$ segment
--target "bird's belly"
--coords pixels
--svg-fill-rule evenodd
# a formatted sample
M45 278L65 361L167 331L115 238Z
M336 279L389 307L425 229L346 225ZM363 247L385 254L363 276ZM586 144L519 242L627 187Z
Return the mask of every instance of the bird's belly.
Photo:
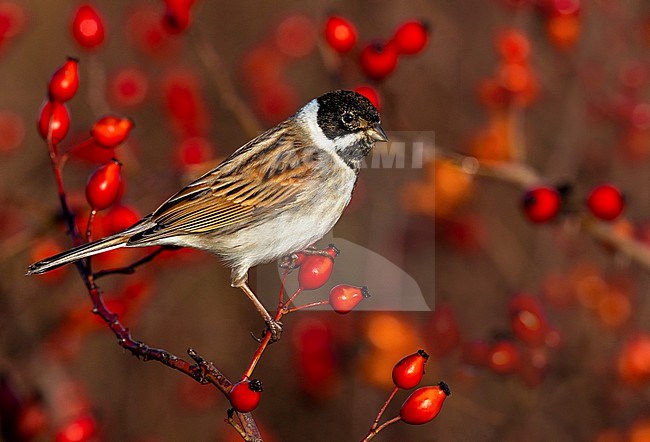
M234 267L252 267L259 264L267 263L294 252L302 250L322 238L337 222L350 199L354 182L333 188L328 188L319 193L318 197L299 205L278 213L261 223L240 229L223 237L219 238L220 246L225 252L221 255Z

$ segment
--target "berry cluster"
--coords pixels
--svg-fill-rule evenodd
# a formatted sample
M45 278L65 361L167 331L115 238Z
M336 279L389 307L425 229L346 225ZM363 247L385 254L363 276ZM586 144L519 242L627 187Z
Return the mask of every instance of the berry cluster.
M363 74L368 80L379 81L386 79L394 72L397 67L400 57L416 55L422 52L429 43L430 35L430 27L422 20L406 20L395 31L390 39L376 39L364 45L361 49L356 51L358 40L358 33L356 27L351 21L340 15L330 15L325 21L323 28L323 35L328 46L339 58L351 54L358 59L359 65ZM381 107L381 95L375 87L368 85L360 85L353 89L368 98L379 110ZM338 59L335 69L340 73L341 65Z
M48 99L41 109L38 124L39 134L58 151L58 145L67 136L70 126L70 119L68 110L64 103L73 98L79 88L78 60L69 58L65 64L55 71L48 84ZM86 197L93 213L109 208L119 200L120 194L124 192L121 170L121 163L116 160L112 160L98 168L89 178L86 187ZM90 137L68 150L69 154L77 149L94 150L109 149L112 154L116 147L125 142L133 126L131 119L114 115L108 115L97 120L90 131Z
M278 321L284 316L290 313L319 306L328 305L338 314L348 314L364 299L370 296L367 288L341 284L334 286L330 291L328 299L302 305L292 306L303 291L317 290L325 285L332 275L335 260L339 254L339 250L331 243L325 250L312 249L297 253L286 259L282 264L285 269L277 311L274 319ZM299 348L299 358L302 362L301 376L308 378L309 392L322 391L321 386L329 380L332 370L328 370L332 361L328 356L327 337L317 337L303 328L303 334L306 330L309 338L304 341L305 346ZM261 400L262 386L261 381L250 378L260 358L270 342L271 334L265 333L256 352L247 369L238 382L234 384L228 394L233 409L238 412L249 412L254 410ZM298 268L298 288L285 302L284 298L284 287L288 273ZM295 341L304 342L299 336Z
M429 40L429 27L425 22L417 20L410 20L401 24L390 39L386 40L377 39L365 45L359 52L359 61L362 69L367 78L378 81L387 78L396 68L400 56L417 54L424 50ZM355 47L357 42L357 33L356 28L349 20L337 15L331 15L326 21L324 27L324 35L328 44L332 49L340 54L351 52Z
M554 188L546 186L537 186L525 192L522 199L522 206L524 214L528 220L534 223L545 223L554 220L563 210L569 211L567 199L569 189L565 186ZM621 215L625 207L625 198L617 187L606 182L593 188L586 199L585 205L593 216L604 221L613 221Z
M479 100L489 109L501 109L511 104L523 108L528 107L536 100L538 93L538 82L535 74L530 64L531 46L529 39L523 32L513 28L505 28L498 33L494 43L501 60L493 76L483 80L479 87Z
M462 344L461 353L462 362L468 366L481 367L486 367L496 374L505 375L517 375L529 386L537 386L542 382L546 374L552 353L560 344L560 333L548 323L546 311L540 299L530 293L519 293L511 298L508 303L507 310L510 328L508 332L499 332L489 341L481 339L468 340Z
M212 159L215 150L211 142L206 139L210 120L198 77L192 72L185 70L178 70L167 73L161 82L162 95L170 122L179 138L172 160L184 170ZM154 57L168 56L178 48L178 41L173 37L190 27L190 12L195 0L166 0L164 13L161 20L160 13L153 9L134 9L126 25L128 35L134 47L149 56ZM133 107L142 103L147 96L150 81L147 75L138 68L126 67L117 71L109 81L107 95L117 105L123 107ZM99 49L106 39L104 19L96 8L88 4L83 4L75 11L72 23L72 37L82 49ZM101 152L78 148L71 155L95 162L106 162L109 158L108 151ZM113 141L101 141L101 134L94 135L103 128L97 127L92 130L96 143L108 148ZM68 126L62 126L54 135L54 139ZM61 109L52 109L59 115L65 112ZM114 124L105 120L97 124ZM122 118L123 127L129 124Z
M368 433L363 441L368 441L385 428L400 420L411 425L419 425L427 423L434 419L439 413L445 400L452 393L446 383L441 381L436 385L421 387L411 393L400 407L399 416L379 424L381 417L399 390L409 390L414 388L420 383L425 372L424 368L429 356L423 349L418 351L403 358L394 365L392 375L394 386L393 390L377 415Z

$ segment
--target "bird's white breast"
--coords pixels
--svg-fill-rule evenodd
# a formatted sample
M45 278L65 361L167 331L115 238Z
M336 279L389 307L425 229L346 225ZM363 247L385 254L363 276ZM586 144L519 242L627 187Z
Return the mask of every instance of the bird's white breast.
M336 223L350 200L356 180L356 173L346 165L337 153L339 143L350 142L346 139L329 140L324 134L317 123L318 102L314 100L304 107L296 116L313 144L323 150L324 157L321 161L320 179L306 182L298 203L257 225L253 225L219 238L220 246L227 250L230 257L237 256L231 263L235 273L244 272L250 267L275 260L294 252L302 250L322 238Z

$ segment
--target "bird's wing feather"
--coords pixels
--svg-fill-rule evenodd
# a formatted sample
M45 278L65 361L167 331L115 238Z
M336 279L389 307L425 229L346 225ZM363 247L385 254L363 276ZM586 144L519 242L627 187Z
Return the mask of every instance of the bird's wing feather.
M219 166L195 181L168 200L152 214L151 220L155 225L131 239L130 243L135 244L178 235L209 232L239 227L254 222L255 215L265 211L278 211L286 208L298 198L306 182L314 173L313 162L319 159L318 148L298 142L288 125L283 125L263 134L238 150Z

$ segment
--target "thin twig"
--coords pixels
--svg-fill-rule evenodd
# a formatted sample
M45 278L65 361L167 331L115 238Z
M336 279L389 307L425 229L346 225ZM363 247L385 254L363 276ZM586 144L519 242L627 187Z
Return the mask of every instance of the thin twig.
M119 345L144 361L157 361L186 375L203 384L209 383L213 385L227 397L233 385L212 363L208 362L192 349L188 349L188 353L195 363L191 363L165 350L151 347L144 343L133 338L128 328L121 323L118 315L111 311L104 302L101 290L97 285L94 276L91 272L90 259L75 262L76 267L86 287L93 306L92 312L100 317L108 326L118 340ZM51 164L55 177L63 216L74 244L81 244L81 237L77 229L74 216L70 210L67 200L58 153L57 145L52 141L52 116L47 141ZM258 442L262 441L259 431L250 413L237 413L247 440ZM92 232L92 212L88 229ZM148 257L144 257L146 263Z
M291 308L287 309L286 314L306 309L323 305L327 305L329 304L329 300L321 300L323 301L318 301L306 304Z
M97 211L94 207L90 212L88 217L86 230L85 235L86 242L92 242L93 223L97 213Z
M374 429L371 429L364 439L363 438L361 442L367 442L374 438L377 434L387 427L401 420L401 416L397 416L385 422L378 427Z
M93 278L96 280L105 276L115 274L133 274L138 267L150 262L156 257L164 251L173 250L173 248L163 246L159 248L140 259L126 266L122 267L100 270L94 273L93 274Z
M388 406L398 391L398 387L394 387L394 388L382 407L381 408L378 413L371 427L371 430L375 430L378 426L379 425L379 421Z
M199 30L193 29L192 34L195 43L191 45L196 51L201 61L209 72L222 103L233 115L238 121L249 137L254 137L258 135L262 132L262 127L249 107L239 96L225 68L219 55Z

